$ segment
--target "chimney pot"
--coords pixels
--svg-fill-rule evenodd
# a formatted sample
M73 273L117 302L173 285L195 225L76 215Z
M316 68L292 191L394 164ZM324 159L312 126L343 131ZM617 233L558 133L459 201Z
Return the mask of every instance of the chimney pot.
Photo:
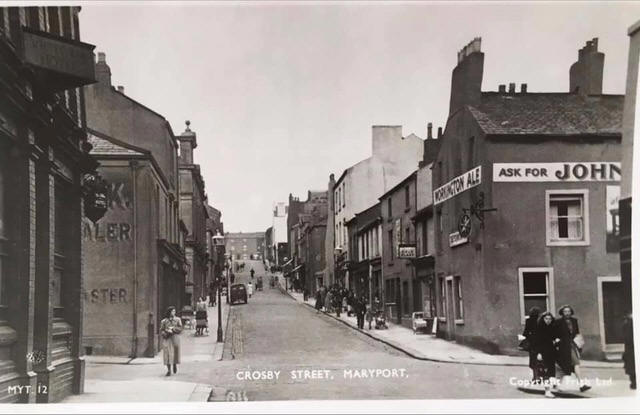
M427 126L427 139L431 139L433 138L432 133L432 124L430 121Z
M98 52L98 62L105 63L106 63L106 54L103 52Z
M514 83L509 83L509 93L512 94L516 92L516 84Z
M521 86L521 93L527 93L527 85L526 83L522 83Z
M500 83L498 92L501 93L506 93L506 86L505 84L501 84Z
M442 127L438 127L437 133L437 137L439 140L442 136Z
M125 90L124 86L121 85L117 86L118 93L119 92L123 94L124 94Z

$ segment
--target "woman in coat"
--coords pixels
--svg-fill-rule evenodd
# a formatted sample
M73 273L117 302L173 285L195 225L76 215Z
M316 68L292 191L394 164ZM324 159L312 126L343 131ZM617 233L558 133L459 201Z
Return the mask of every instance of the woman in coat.
M557 357L555 345L555 340L557 336L555 321L554 317L549 311L541 314L536 324L535 335L533 336L530 351L533 352L535 360L533 369L534 371L534 378L540 378L544 381L545 389L545 396L549 398L556 398L551 392L551 383L555 384L556 368L555 368ZM536 364L542 363L543 367L542 373L536 373Z
M196 335L204 335L204 330L208 328L207 302L201 296L196 304Z
M315 303L315 308L317 311L318 314L321 310L323 306L322 289L322 285L317 291L315 297L316 302Z
M583 392L591 388L588 384L582 384L581 380L580 359L580 350L576 344L575 339L580 333L577 319L573 317L574 311L572 307L568 305L564 305L558 311L559 316L556 322L557 334L556 341L556 345L558 352L558 363L565 375L570 375L574 373L581 384L580 391Z
M536 357L537 354L534 349L533 346L538 325L538 321L540 314L540 309L537 307L532 307L529 311L528 317L525 323L525 327L522 335L526 338L529 343L529 366L533 372L533 381L537 378L535 369L537 360Z
M166 377L171 375L171 366L173 366L173 374L177 373L177 366L180 362L180 342L179 335L182 330L182 324L180 318L176 316L176 310L174 306L170 306L167 310L165 317L161 322L160 327L160 332L162 337L163 359L164 363L167 367Z

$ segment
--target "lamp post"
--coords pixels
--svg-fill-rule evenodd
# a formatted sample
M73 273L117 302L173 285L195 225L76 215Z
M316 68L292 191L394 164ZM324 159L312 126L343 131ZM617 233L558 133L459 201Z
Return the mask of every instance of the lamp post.
M218 283L218 291L217 295L218 295L217 301L218 315L217 340L218 344L219 343L223 342L222 318L221 307L221 280L220 276L217 276L216 279ZM224 247L224 237L217 231L216 235L212 237L213 243L217 254L219 247ZM225 268L227 265L226 260L225 262Z

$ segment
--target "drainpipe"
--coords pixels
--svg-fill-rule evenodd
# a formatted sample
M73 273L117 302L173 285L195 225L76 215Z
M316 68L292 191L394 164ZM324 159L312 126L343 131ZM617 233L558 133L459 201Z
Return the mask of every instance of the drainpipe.
M138 338L138 327L137 316L138 312L137 297L138 276L137 273L138 269L137 262L137 258L138 254L137 249L137 236L138 232L137 223L137 215L138 211L137 200L137 177L138 161L131 161L130 163L132 176L132 190L133 222L133 257L134 255L133 264L133 323L132 346L132 351L131 355L133 359L137 357Z

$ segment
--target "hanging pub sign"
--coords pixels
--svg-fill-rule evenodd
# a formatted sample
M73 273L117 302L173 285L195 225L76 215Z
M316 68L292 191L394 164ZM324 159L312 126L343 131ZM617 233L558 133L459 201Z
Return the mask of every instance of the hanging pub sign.
M417 253L416 246L415 244L411 244L401 243L403 244L398 244L397 251L397 257L400 259L413 259L417 257Z
M621 163L617 162L556 162L552 163L493 163L493 182L584 182L589 181L612 182L619 182L621 179Z
M99 174L86 174L83 180L84 202L84 210L85 216L95 223L104 216L108 209L107 202L107 192L108 188L107 183Z
M433 202L434 206L454 197L459 194L465 191L481 184L481 166L478 166L453 179L444 185L438 188L433 191Z
M449 234L449 246L451 247L455 247L464 244L468 242L468 237L465 237L461 236L460 232L456 231L456 232Z

